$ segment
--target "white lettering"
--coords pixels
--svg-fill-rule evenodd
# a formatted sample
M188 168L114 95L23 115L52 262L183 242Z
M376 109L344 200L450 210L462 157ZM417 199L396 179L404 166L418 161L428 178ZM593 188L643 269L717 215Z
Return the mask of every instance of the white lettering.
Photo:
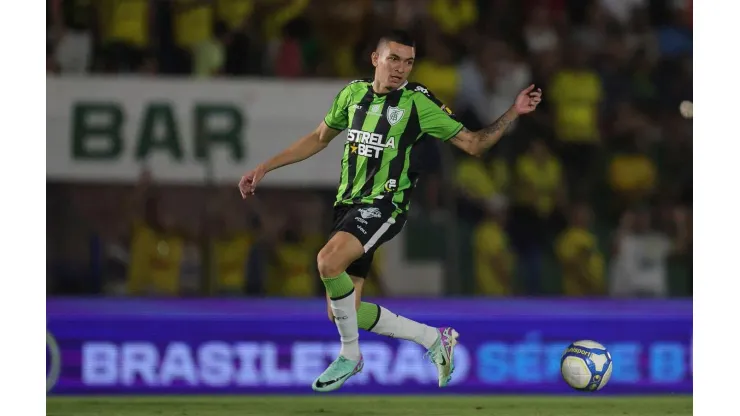
M366 145L364 144L358 144L358 147L357 154L361 156L365 156L366 157L370 155L366 154Z
M374 133L375 134L372 134L370 143L374 145L381 146L383 146L382 139L382 135Z
M233 378L235 368L232 363L233 358L231 348L227 343L221 342L210 342L203 345L198 351L198 362L200 366L200 376L204 384L215 387L228 386Z
M271 343L267 343L262 346L261 363L261 367L264 378L267 385L283 386L287 386L291 385L291 374L290 370L280 369L278 363L278 357L277 346Z
M368 384L371 376L376 383L383 385L388 384L389 367L392 359L392 351L389 345L381 342L374 342L372 343L363 343L362 350L364 361L364 367L362 372L353 377L358 379L358 384Z
M385 143L383 134L364 132L364 131L349 129L347 135L347 141L350 142L357 143L357 148L356 153L360 156L371 158L380 158L383 150L387 148L396 149L395 137L390 137ZM353 147L353 152L355 151Z
M292 352L293 372L293 382L300 384L309 384L320 374L324 371L326 366L324 349L322 343L306 342L297 342L293 345Z
M170 385L175 381L181 380L185 382L189 385L193 386L198 384L195 367L190 347L182 342L176 342L168 345L165 351L160 370L160 375L161 385Z
M436 371L431 363L423 361L423 356L424 352L418 345L406 342L401 344L397 352L396 359L390 373L391 384L400 384L412 380L420 384L429 383L437 378ZM434 371L430 372L430 366Z
M338 355L339 347L338 343L297 342L293 344L288 357L280 357L277 344L251 342L231 343L212 341L200 345L197 349L182 342L174 342L159 349L155 344L138 342L118 344L95 342L82 344L82 379L85 384L91 386L133 385L160 386L179 384L194 386L201 384L208 387L245 386L306 386ZM373 383L390 386L409 382L432 385L436 384L437 374L435 366L423 358L423 350L415 344L403 341L397 347L386 342L377 341L363 343L364 370L348 382L360 385ZM464 381L470 372L470 358L467 350L458 344L455 359L456 373L452 380L455 384Z
M137 379L137 376L141 377L142 382L147 385L153 386L157 385L156 371L159 360L159 355L155 345L148 343L125 343L122 347L122 357L120 381L124 385L134 385Z
M108 386L116 384L118 377L118 350L117 346L111 343L103 342L92 342L83 344L82 349L82 381L84 385L93 386Z
M243 386L260 385L261 379L256 370L257 366L256 361L260 353L260 346L253 343L238 343L235 348L235 351L238 357L239 363L239 370L237 374L236 381L237 385Z

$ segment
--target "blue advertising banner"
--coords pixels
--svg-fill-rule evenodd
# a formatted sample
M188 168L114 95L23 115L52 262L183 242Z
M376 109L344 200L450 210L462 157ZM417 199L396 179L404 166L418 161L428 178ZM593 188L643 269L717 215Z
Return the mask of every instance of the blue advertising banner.
M53 394L223 394L311 393L310 383L336 356L339 346L337 330L326 318L323 299L300 300L234 299L180 300L47 299L47 386ZM354 394L386 394L461 393L514 394L522 393L555 394L573 393L559 375L559 359L566 346L574 340L589 339L603 343L613 355L614 369L610 383L600 394L692 394L692 301L597 300L379 299L378 303L395 312L434 326L454 326L460 334L453 382L447 389L438 390L435 367L423 358L424 349L412 342L392 339L361 331L360 338L365 364L364 371L351 379L341 391Z

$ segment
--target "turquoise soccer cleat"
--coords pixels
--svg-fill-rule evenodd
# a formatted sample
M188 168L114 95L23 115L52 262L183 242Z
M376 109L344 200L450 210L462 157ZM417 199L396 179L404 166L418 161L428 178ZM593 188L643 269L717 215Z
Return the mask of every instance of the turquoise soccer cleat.
M434 345L429 349L425 355L434 363L438 371L438 377L439 387L446 387L451 379L451 375L454 371L454 349L457 344L457 339L459 335L456 330L450 327L437 328L439 336Z
M336 360L332 362L329 366L312 384L312 390L319 392L327 392L337 390L352 376L360 372L363 368L364 362L362 357L357 361L350 360L340 355Z

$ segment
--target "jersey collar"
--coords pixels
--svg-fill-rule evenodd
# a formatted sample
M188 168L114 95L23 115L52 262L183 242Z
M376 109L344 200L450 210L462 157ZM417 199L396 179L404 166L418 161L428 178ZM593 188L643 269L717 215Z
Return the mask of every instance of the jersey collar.
M373 94L379 97L386 96L393 93L401 90L404 89L409 82L407 79L404 83L395 90L390 91L386 93L379 94L379 93L373 91ZM372 89L372 84L371 82L370 89Z

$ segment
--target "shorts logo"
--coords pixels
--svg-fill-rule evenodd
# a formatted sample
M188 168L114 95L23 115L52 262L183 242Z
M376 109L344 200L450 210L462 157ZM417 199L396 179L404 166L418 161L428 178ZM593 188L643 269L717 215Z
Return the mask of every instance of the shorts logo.
M390 125L392 126L396 124L400 121L401 121L404 115L405 111L404 109L401 109L397 107L388 107L387 114L387 119Z
M365 229L361 226L358 225L357 227L362 233L366 235L367 233Z
M358 217L353 218L358 222L362 224L366 224L368 223L365 219Z
M363 219L376 218L381 218L381 213L379 209L374 207L370 207L372 208L360 208L359 211Z

